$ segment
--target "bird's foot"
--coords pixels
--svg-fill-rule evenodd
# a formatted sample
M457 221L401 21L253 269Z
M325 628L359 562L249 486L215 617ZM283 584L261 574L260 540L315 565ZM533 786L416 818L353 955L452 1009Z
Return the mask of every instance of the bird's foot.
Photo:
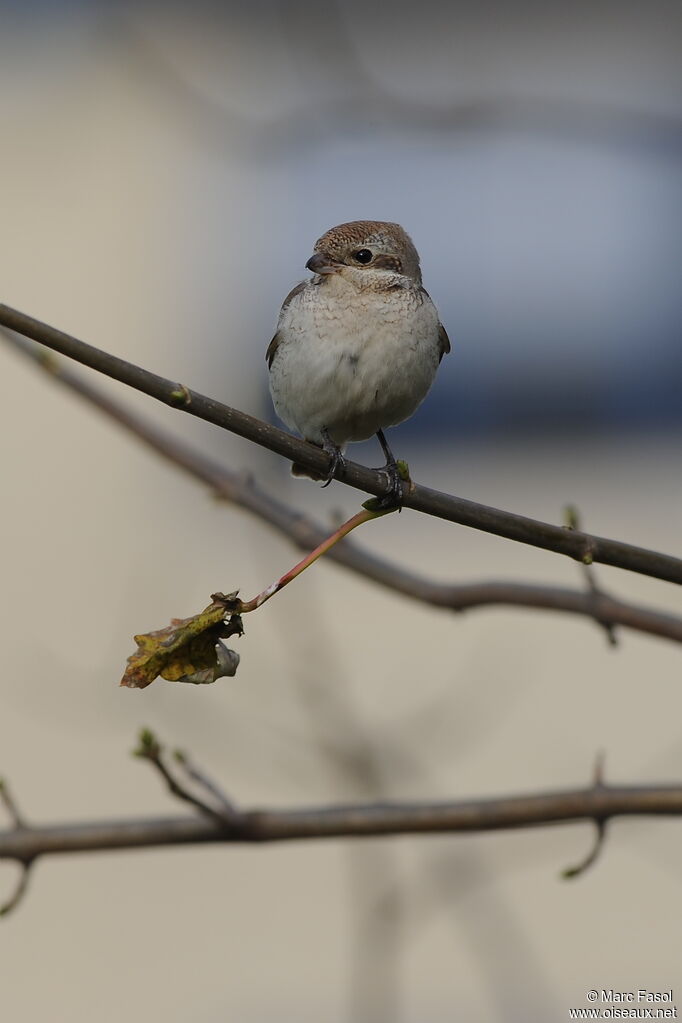
M377 470L386 476L390 488L388 492L381 497L377 499L377 506L382 509L395 508L400 511L403 505L404 495L403 482L410 482L408 463L402 460L388 459L386 465Z
M397 508L399 512L402 507L404 498L403 481L410 483L409 467L406 461L395 459L381 429L376 432L386 459L386 464L379 471L386 474L390 490L378 500L378 508Z
M323 488L327 487L345 467L345 459L339 446L334 443L326 429L322 429L323 443L323 450L329 455L330 461L329 469L324 483Z

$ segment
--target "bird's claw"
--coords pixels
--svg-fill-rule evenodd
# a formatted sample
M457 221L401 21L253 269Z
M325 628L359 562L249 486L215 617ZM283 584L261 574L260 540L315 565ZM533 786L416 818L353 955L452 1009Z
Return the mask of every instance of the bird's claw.
M376 434L386 458L386 465L379 470L387 477L389 488L387 493L378 499L378 506L383 509L396 509L400 511L403 505L404 495L402 483L404 481L411 485L408 463L402 460L396 461L386 440L383 430L379 429Z
M325 429L322 434L324 439L323 446L323 450L329 455L330 463L326 479L322 486L323 490L336 478L338 473L344 470L346 461L340 449L332 440Z
M402 507L404 498L403 485L403 481L404 477L400 466L394 461L388 461L385 466L378 470L385 475L390 488L387 493L378 499L379 507L384 508L397 508L399 512Z

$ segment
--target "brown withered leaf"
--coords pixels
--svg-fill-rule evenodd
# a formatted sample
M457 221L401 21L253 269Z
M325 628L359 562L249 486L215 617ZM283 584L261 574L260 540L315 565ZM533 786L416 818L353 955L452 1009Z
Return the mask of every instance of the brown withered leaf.
M222 644L220 640L243 632L241 618L232 610L238 606L237 594L213 594L212 603L200 613L185 619L172 619L170 625L162 629L133 637L139 648L128 658L127 667L120 685L132 688L146 688L158 675L169 681L203 684L214 682L221 677L235 674L239 661L239 655ZM230 615L229 620L225 621L226 615Z

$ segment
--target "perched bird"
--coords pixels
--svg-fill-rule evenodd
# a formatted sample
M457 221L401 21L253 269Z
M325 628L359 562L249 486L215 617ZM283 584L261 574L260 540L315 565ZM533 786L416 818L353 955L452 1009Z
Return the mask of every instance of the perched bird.
M279 418L302 437L322 447L330 456L329 474L323 478L294 463L291 473L331 481L345 463L342 453L347 442L362 441L376 433L384 452L391 491L387 501L402 503L402 480L382 430L410 418L427 394L443 355L450 351L450 343L433 302L423 287L418 254L407 233L398 224L375 221L355 221L329 229L316 243L306 266L315 276L297 285L284 300L275 334L267 350L271 396Z

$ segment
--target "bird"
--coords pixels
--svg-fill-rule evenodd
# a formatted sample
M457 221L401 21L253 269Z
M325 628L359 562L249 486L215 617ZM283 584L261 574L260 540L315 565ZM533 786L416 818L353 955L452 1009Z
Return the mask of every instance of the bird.
M329 470L326 477L293 463L292 474L330 482L342 472L345 462L343 455L347 443L362 441L376 434L385 456L389 489L382 501L385 506L403 504L403 476L383 432L411 417L428 393L443 356L451 350L449 338L422 280L419 255L410 237L398 223L361 220L338 225L325 232L315 244L313 254L304 265L314 276L296 285L283 301L275 333L266 351L271 398L277 415L292 430L330 454Z

